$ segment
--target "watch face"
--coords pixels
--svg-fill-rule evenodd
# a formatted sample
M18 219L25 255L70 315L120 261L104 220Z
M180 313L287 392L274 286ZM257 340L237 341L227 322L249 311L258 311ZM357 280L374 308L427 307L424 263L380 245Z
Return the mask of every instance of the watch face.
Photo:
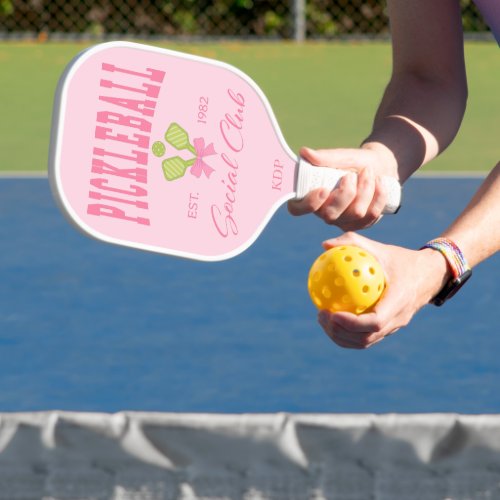
M458 277L450 280L436 296L431 302L435 305L440 306L447 300L454 296L460 289L468 280L472 274L472 270L468 269L465 273Z

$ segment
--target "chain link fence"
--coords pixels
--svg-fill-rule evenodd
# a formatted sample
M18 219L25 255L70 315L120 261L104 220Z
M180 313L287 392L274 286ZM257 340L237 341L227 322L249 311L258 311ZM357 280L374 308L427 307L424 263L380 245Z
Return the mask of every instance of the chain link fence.
M379 0L172 0L0 0L0 37L7 38L111 38L125 35L129 37L165 38L172 37L201 38L219 37L296 39L313 38L324 38L329 39L348 35L369 36L385 36L388 32L388 22L385 12L385 1ZM488 31L486 26L471 0L461 0L464 26L467 32L484 33Z

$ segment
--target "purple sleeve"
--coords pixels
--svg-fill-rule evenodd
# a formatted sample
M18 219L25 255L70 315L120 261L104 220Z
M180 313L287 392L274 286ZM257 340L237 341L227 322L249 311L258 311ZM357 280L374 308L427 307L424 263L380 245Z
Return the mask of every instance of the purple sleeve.
M478 8L481 12L486 22L489 26L498 44L500 45L500 0L474 0Z

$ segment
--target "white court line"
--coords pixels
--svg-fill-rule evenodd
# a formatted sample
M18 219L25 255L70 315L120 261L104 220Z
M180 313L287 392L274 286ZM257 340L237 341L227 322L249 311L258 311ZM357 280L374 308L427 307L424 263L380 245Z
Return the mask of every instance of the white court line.
M416 172L412 177L415 178L436 178L440 179L459 178L484 178L488 175L489 171L424 171L420 172Z
M488 175L489 171L425 171L421 172L417 172L411 177L416 178L429 178L438 179L461 178L484 178ZM47 178L48 175L46 171L0 171L0 179L34 179Z
M5 179L32 179L47 178L48 175L46 171L0 171L0 178Z

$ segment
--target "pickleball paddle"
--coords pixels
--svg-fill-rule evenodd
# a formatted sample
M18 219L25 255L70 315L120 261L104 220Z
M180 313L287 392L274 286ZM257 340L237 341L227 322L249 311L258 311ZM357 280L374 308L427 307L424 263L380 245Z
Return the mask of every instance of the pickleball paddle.
M60 80L55 97L49 164L49 177L56 200L71 222L88 235L107 242L172 255L207 261L223 260L239 254L254 242L277 209L289 199L304 197L310 190L323 186L333 189L345 171L310 165L291 151L283 137L268 101L257 85L241 71L222 62L169 50L126 42L108 42L87 49L69 64ZM383 178L389 201L384 212L394 213L400 205L400 186L396 179Z

